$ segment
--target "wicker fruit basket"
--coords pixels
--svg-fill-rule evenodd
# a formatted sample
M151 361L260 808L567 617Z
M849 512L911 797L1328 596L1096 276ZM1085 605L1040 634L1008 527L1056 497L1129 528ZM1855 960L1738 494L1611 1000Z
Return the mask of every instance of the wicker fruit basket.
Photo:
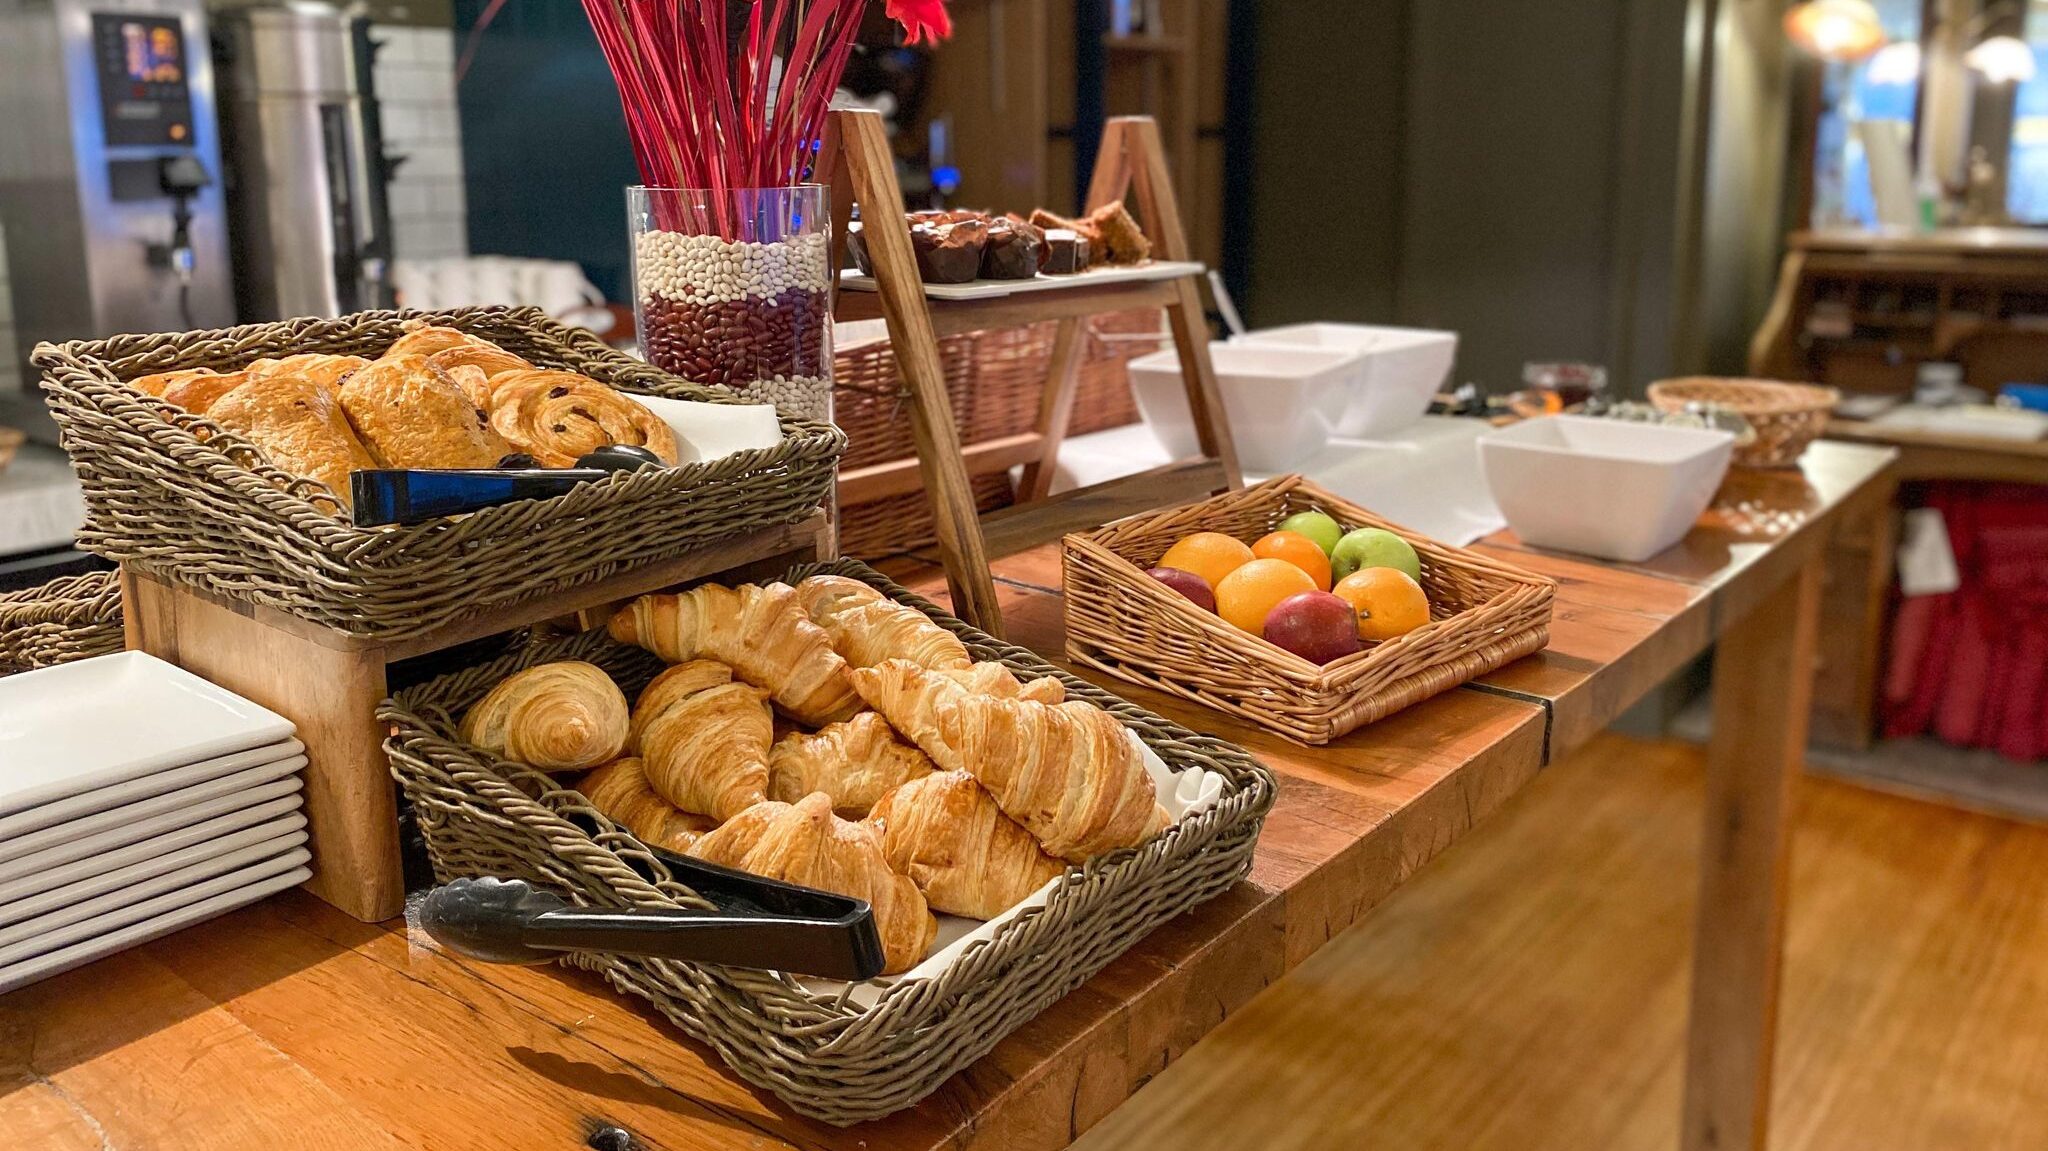
M247 442L123 383L144 374L200 366L232 370L260 357L306 352L378 355L413 317L474 332L539 365L578 371L626 392L726 403L744 402L722 389L686 383L605 346L588 332L557 324L538 309L489 307L440 312L367 312L337 319L303 319L213 331L146 335L38 346L33 358L81 481L89 511L79 544L99 554L224 596L265 605L361 638L388 641L419 635L464 617L550 595L759 528L802 519L829 496L844 438L833 426L784 416L782 444L670 469L615 475L555 499L516 502L460 517L395 528L358 528L310 499L327 489L272 468Z
M808 1115L839 1126L881 1117L916 1103L1164 922L1228 889L1248 872L1259 830L1276 794L1272 775L1241 749L1166 721L962 623L857 562L843 560L797 568L783 577L790 582L822 570L859 579L926 614L962 639L977 660L997 660L1033 677L1059 674L1071 699L1087 700L1115 714L1176 771L1199 767L1225 778L1222 799L1137 848L1112 853L1070 871L1042 908L1023 911L935 978L898 980L867 1007L855 995L821 995L780 974L601 954L573 953L562 961L597 971L618 989L645 998L684 1031L716 1048L734 1072ZM514 876L546 886L578 904L603 907L709 906L671 876L640 844L555 781L457 742L458 717L505 675L536 663L572 657L598 663L633 695L661 666L653 657L593 632L538 647L401 692L378 712L394 733L385 743L395 777L412 801L437 877Z
M1069 657L1136 684L1162 690L1248 720L1302 744L1319 745L1547 646L1555 582L1467 550L1440 544L1382 519L1296 476L1286 476L1196 503L1131 518L1064 540L1064 584ZM1348 529L1375 527L1394 532L1415 547L1433 612L1430 624L1322 667L1237 628L1146 575L1177 540L1199 531L1217 531L1251 542L1273 530L1287 515L1322 510Z
M124 650L121 595L115 572L89 572L61 578L0 596L0 676L52 666Z
M1837 389L1825 386L1758 380L1690 377L1653 383L1647 391L1651 402L1664 412L1682 412L1695 403L1725 407L1739 414L1750 424L1755 437L1734 447L1733 464L1753 468L1792 467L1810 444L1821 435L1841 395Z

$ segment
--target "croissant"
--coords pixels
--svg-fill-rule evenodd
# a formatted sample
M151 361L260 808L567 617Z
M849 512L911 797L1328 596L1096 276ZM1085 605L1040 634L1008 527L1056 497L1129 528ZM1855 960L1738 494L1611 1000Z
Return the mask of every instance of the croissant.
M464 742L546 771L584 770L616 759L627 742L630 719L624 695L602 669L583 661L562 661L535 666L504 679L466 713L459 728Z
M1036 836L1050 854L1077 863L1112 850L1135 846L1167 826L1170 818L1157 802L1155 787L1140 752L1117 719L1090 704L1076 701L1055 706L986 696L962 696L942 705L936 717L941 739L988 790L1002 810Z
M899 658L934 669L966 670L974 664L962 641L913 608L885 600L846 608L833 614L830 623L823 625L838 653L853 667L870 667L892 658Z
M936 911L984 920L996 917L1032 894L1063 872L1063 865L1044 851L1028 831L1004 814L986 790L967 772L948 771L908 781L880 799L866 820L882 832L884 855L892 869L910 877Z
M648 684L639 698L631 722L630 743L642 759L652 790L678 808L724 820L764 799L769 776L767 759L772 739L772 715L762 689L733 681L731 668L710 660L692 660L667 669Z
M681 854L717 824L705 817L680 811L654 791L646 776L642 759L624 756L589 772L577 785L591 806L647 844Z
M769 798L789 803L817 791L831 796L836 811L853 819L865 815L876 802L898 786L935 771L927 754L899 741L882 715L868 710L845 722L829 725L815 734L792 733L777 740L769 755L770 782Z
M944 704L973 695L1025 699L1035 703L1054 704L1064 699L1064 684L1051 676L1020 686L1009 669L997 663L976 664L964 670L935 671L905 660L891 659L871 668L852 668L847 675L861 698L922 750L943 770L962 770L966 766L941 734L935 717Z
M771 691L774 702L800 722L816 727L850 718L861 706L846 678L846 663L833 651L828 635L808 619L789 586L778 583L731 588L707 583L675 595L644 595L610 618L609 633L615 640L640 646L671 663L706 657L728 664L742 680Z
M769 801L750 807L695 843L688 854L710 863L868 901L886 958L885 974L903 974L922 960L936 936L937 924L920 892L909 878L891 871L884 857L880 833L869 825L841 820L833 814L830 797L814 793L793 804Z
M404 333L385 350L384 357L393 358L415 355L428 356L453 348L476 344L488 348L496 348L495 344L455 328L430 324L423 320L407 320L402 326Z
M652 410L627 395L587 377L571 372L529 368L490 375L486 388L490 423L497 433L545 467L570 467L583 455L610 444L645 447L669 465L680 458L674 432Z
M822 574L808 577L798 582L795 589L799 603L813 621L823 627L830 627L842 611L865 604L883 602L885 597L869 585L845 576Z

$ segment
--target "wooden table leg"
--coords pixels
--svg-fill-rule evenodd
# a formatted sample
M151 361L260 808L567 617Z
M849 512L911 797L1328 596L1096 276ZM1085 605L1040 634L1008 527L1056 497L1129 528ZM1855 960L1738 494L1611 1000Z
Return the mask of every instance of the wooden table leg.
M1823 560L1817 556L1724 635L1717 648L1714 678L1714 735L1708 751L1702 859L1681 1141L1685 1151L1763 1148L1767 1130L1786 891L1791 788L1806 750Z
M1076 316L1059 320L1049 363L1049 380L1042 396L1035 429L1042 438L1039 460L1025 465L1017 494L1018 502L1042 500L1048 496L1055 475L1059 449L1067 435L1076 396L1083 348L1087 337L1082 320Z
M404 888L398 841L395 790L374 712L387 693L382 650L337 650L272 627L179 588L128 574L123 581L128 644L169 661L292 720L306 749L304 808L309 827L313 875L305 886L317 896L357 919L375 921L394 917L403 911Z

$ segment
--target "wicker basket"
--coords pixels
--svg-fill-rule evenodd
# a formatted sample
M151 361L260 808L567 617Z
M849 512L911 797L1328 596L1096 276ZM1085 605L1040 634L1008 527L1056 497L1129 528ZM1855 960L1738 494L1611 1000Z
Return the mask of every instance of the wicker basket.
M1841 395L1837 389L1825 386L1756 380L1691 377L1657 382L1649 386L1648 395L1653 404L1664 412L1681 412L1696 402L1728 408L1740 414L1754 429L1754 439L1734 448L1733 464L1753 468L1791 467L1814 440L1821 435Z
M1223 892L1247 873L1260 827L1276 793L1272 776L1242 750L1153 716L1078 678L1062 674L1070 696L1111 710L1176 770L1200 766L1228 780L1222 800L1134 850L1115 852L1072 871L1042 909L1023 912L936 979L898 982L867 1008L847 996L821 997L781 974L580 952L563 961L600 972L617 988L645 998L687 1033L713 1046L739 1076L771 1092L804 1114L841 1126L880 1117L914 1104L1165 921ZM549 659L582 658L601 664L631 692L660 669L655 658L594 631L421 685L387 701L378 714L395 732L386 743L394 774L413 803L438 878L491 875L525 878L591 906L707 906L648 855L642 845L548 778L456 742L457 717L508 673ZM856 562L844 560L794 569L787 580L824 570L857 578L920 610L963 639L974 655L1037 676L1061 673L1031 653L977 632Z
M124 646L121 593L115 572L86 572L0 596L0 676L122 651Z
M1474 553L1427 540L1292 475L1181 507L1146 514L1064 539L1064 581L1068 656L1107 673L1227 712L1304 744L1324 743L1546 646L1555 583ZM1349 529L1375 526L1395 532L1416 547L1433 613L1429 625L1321 667L1222 621L1145 574L1178 539L1198 531L1218 531L1250 542L1275 529L1284 517L1306 510L1323 510Z
M148 373L199 366L232 369L257 358L305 351L378 355L413 317L469 330L541 365L579 371L628 392L728 403L742 402L726 391L678 381L532 309L489 308L439 312L366 312L336 320L308 319L183 334L139 335L37 348L34 358L85 492L88 515L79 543L104 556L229 597L263 604L362 638L388 641L413 636L485 611L550 595L766 526L800 520L828 497L844 438L833 426L784 416L783 443L699 464L613 476L554 499L520 502L400 528L358 528L333 513L326 487L272 468L250 444L121 382Z

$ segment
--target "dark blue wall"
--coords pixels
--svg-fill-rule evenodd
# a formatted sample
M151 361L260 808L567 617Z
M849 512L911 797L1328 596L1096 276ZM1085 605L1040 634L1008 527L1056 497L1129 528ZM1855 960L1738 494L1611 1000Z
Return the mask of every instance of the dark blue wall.
M580 6L575 0L515 0L505 5L484 34L459 91L471 253L575 260L609 299L630 300L625 188L640 182L625 131L616 89ZM457 45L465 44L487 0L455 0Z

